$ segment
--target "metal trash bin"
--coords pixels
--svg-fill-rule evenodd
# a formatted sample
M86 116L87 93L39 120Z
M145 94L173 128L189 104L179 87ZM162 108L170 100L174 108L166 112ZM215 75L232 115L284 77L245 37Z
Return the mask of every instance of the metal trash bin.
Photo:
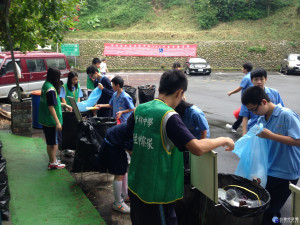
M41 94L41 90L36 90L38 91L33 91L31 92L32 100L32 127L37 128L42 128L42 126L43 125L39 124L38 120L39 116L39 107Z

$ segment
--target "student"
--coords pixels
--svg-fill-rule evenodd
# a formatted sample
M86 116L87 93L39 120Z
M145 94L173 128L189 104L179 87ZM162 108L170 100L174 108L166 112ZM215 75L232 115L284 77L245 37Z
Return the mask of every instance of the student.
M105 57L103 60L102 58L102 61L100 65L100 71L102 75L107 75L105 74L109 72L107 66Z
M187 79L182 71L173 70L164 72L160 80L158 99L139 105L136 109L133 115L128 118L127 125L133 129L133 148L128 176L128 183L130 202L130 214L133 225L141 224L146 225L173 224L177 224L176 214L174 210L173 203L183 197L183 187L184 183L183 174L183 157L182 150L187 149L193 154L200 156L220 146L228 146L226 150L233 150L234 146L233 139L222 137L214 139L204 139L198 140L193 136L183 123L180 117L174 110L182 99L183 95L187 88Z
M242 80L239 87L232 91L228 92L228 96L232 96L231 95L239 92L242 91L241 94L243 94L245 90L249 87L253 86L252 82L251 81L250 73L253 68L252 64L248 62L246 63L244 63L242 67L242 72L247 75L245 75ZM238 118L233 125L227 124L226 123L226 128L228 129L232 129L230 130L235 133L240 125L241 125L243 118L244 117L240 116Z
M280 211L288 198L291 192L289 189L289 183L296 185L300 176L300 121L298 115L293 111L280 105L281 104L276 105L270 101L269 97L261 87L256 86L250 88L245 91L242 97L242 103L252 112L260 116L257 123L262 123L265 127L262 133L257 136L268 139L269 154L268 161L268 177L266 186L266 190L269 192L271 198L269 207L265 212L262 224L266 225L273 224L272 218L276 216L280 219Z
M63 103L65 103L70 106L71 106L70 100L69 100L68 96L73 97L74 97L76 102L80 102L80 98L83 97L83 94L81 90L80 85L78 82L78 75L76 72L72 71L70 73L69 71L67 83L62 86L60 95L62 104Z
M61 164L61 162L56 159L56 153L58 149L58 144L57 140L58 132L62 130L62 113L61 106L63 106L70 110L71 107L64 103L61 103L59 95L60 87L60 78L61 74L59 70L54 68L50 67L47 72L47 77L45 82L42 87L41 94L39 109L39 117L38 122L42 125L45 136L47 147L47 151L49 159L49 163L48 168L49 170L56 169L63 169L65 166L65 164Z
M114 202L112 206L113 209L122 213L130 213L130 207L124 202L129 201L128 192L128 187L127 182L128 176L127 172L128 166L128 162L125 148L126 149L132 149L132 134L130 137L130 132L127 131L127 123L123 123L112 127L108 129L106 133L105 138L101 146L97 160L97 166L100 172L107 172L114 174L113 187L114 198Z
M87 73L87 84L88 94L89 96L91 92L97 87L98 83L98 79L97 75L91 75ZM92 61L92 65L96 68L98 69L99 75L100 73L100 64L101 62L99 58L94 58Z
M209 126L205 116L202 110L196 106L183 100L182 100L176 108L175 110L180 116L182 120L185 125L194 136L198 139L203 139L208 138L210 137Z
M98 58L94 58L92 61L92 65L97 68L99 73L100 73L100 68L101 60Z
M176 63L173 63L172 69L175 70L181 70L181 66L179 62L174 62Z
M186 100L182 100L179 104L175 109L175 110L180 116L182 120L185 125L194 136L198 139L203 139L208 138L210 137L209 126L204 114L202 110L196 106L185 101ZM188 150L187 150L183 152L184 158L185 179L185 183L190 183L190 155Z
M86 71L90 76L93 76L98 78L98 86L102 91L101 97L99 99L97 103L98 104L109 104L110 101L114 92L113 87L112 89L111 81L107 77L100 74L96 67L92 66L89 66ZM93 111L94 117L97 114L98 117L111 117L112 115L111 108L101 108L96 112L97 111Z
M281 104L284 108L284 105L280 95L276 89L265 87L265 84L267 80L267 73L265 69L261 68L257 68L251 72L251 82L252 82L254 86L258 86L262 88L266 93L270 99L272 103L276 104L274 105ZM243 117L242 126L243 131L243 135L245 135L252 126L256 124L259 117L260 116L256 115L249 111L245 105L242 105L239 115Z
M115 91L109 103L110 104L98 104L94 106L98 108L98 109L105 108L112 108L113 110L113 117L114 117L122 123L125 122L130 115L134 108L133 102L131 97L123 90L124 81L120 76L116 76L110 81L112 82L113 90Z

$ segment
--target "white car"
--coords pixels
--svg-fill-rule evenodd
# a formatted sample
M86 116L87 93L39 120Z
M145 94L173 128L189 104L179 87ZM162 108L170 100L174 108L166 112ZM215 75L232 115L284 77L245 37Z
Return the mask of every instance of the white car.
M300 74L300 54L289 54L285 56L285 57L281 63L280 70L280 72L285 74L287 75L292 73L296 73Z

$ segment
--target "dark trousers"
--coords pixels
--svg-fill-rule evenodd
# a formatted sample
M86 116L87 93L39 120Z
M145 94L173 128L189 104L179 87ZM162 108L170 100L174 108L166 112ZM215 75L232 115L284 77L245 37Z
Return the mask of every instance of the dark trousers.
M242 116L239 116L235 122L232 126L232 129L237 130L240 125L241 125L243 118Z
M295 185L296 185L299 179L293 180L288 180L274 177L268 176L266 187L266 189L269 193L271 198L269 207L264 214L263 221L263 225L275 224L272 222L272 218L275 216L279 218L281 217L280 209L281 211L281 209L284 205L289 196L290 196L291 192L289 188L289 184L290 182Z
M147 204L143 202L134 194L129 190L128 192L130 199L130 215L132 223L132 225L177 225L177 221L176 214L174 209L174 205L173 203L167 204Z

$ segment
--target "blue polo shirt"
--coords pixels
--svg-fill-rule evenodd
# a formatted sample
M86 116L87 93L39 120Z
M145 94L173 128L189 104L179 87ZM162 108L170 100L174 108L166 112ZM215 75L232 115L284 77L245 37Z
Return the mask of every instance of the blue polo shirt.
M109 103L113 108L113 117L115 117L117 112L122 111L128 109L134 109L134 105L131 97L123 90L120 94L118 98L117 96L118 92L114 92L111 99ZM130 113L123 113L120 118L121 123L125 122L132 112L128 112Z
M66 98L66 94L65 89L62 85L60 92L60 98ZM78 97L81 98L83 97L83 93L81 89L80 88L79 86L79 90ZM75 87L72 87L73 92L75 89Z
M300 146L292 146L288 145L275 141L267 139L268 144L269 148L268 165L268 175L270 176L288 180L292 180L300 178ZM263 123L264 127L268 129L274 133L282 135L291 137L294 139L300 139L300 121L298 115L293 111L278 104L274 109L268 121L265 120L265 116L260 116L257 123Z
M248 123L248 130L256 124L259 117L258 115L254 114L248 110L246 106L242 105L239 115L240 116L244 117L248 117L249 118ZM280 104L284 107L284 104L279 93L276 89L265 87L265 91L266 93L269 97L271 102L275 104L275 105Z
M197 107L198 106L193 105L193 106L187 108L182 119L183 122L192 134L198 139L200 139L201 132L207 130L207 138L209 138L210 137L209 126L204 114L202 110Z
M241 84L240 82L240 87L242 87L241 95L242 94L243 94L245 90L249 87L253 86L252 82L251 81L251 74L249 71L242 79Z

